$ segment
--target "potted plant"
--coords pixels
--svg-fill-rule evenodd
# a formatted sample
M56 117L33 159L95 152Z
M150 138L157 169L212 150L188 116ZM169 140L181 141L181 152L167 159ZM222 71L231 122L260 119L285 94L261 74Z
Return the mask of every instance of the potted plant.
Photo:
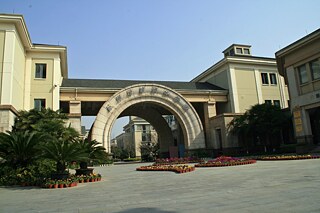
M79 144L72 140L51 140L44 146L43 147L44 153L44 157L55 161L56 163L56 172L52 175L52 179L56 179L60 180L68 178L69 174L66 170L66 166L67 162L69 162L77 160L83 160L87 159L87 156L85 152L79 146Z
M59 180L57 181L58 185L58 188L64 188L65 182L64 180Z
M93 173L93 168L88 168L88 165L89 161L104 161L108 159L108 155L103 146L101 146L101 143L100 143L95 140L90 141L88 139L77 141L81 150L85 153L86 157L86 159L80 160L80 168L78 169L76 169L76 175L89 175Z

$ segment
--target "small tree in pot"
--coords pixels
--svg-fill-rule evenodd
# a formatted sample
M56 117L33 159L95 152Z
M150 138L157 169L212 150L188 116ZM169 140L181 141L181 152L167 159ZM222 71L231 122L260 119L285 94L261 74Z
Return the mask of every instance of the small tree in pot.
M66 167L68 162L77 161L83 161L87 159L87 155L83 149L81 149L81 148L77 142L70 140L63 141L57 140L51 140L44 146L43 147L44 153L44 157L55 161L56 163L56 173L51 177L54 179L64 179L69 176L67 171L66 173Z
M78 144L81 150L85 153L86 157L86 159L80 161L80 169L76 169L76 175L78 175L85 174L83 175L91 174L93 170L92 168L88 168L88 164L89 162L98 161L104 161L108 160L108 155L105 148L98 142L95 140L90 141L87 139L83 140L78 141Z

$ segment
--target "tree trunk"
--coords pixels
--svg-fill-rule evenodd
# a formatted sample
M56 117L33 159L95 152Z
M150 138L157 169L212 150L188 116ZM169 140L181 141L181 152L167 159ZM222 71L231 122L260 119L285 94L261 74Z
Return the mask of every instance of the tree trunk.
M57 172L58 173L64 173L66 169L66 167L65 163L57 162L56 166Z
M88 163L83 161L81 162L80 163L80 169L87 169L88 167Z

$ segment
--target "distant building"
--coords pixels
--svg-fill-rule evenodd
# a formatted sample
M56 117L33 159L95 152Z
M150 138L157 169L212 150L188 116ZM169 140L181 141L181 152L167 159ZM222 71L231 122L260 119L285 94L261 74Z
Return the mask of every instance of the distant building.
M293 114L293 118L295 132L295 136L297 141L297 152L307 152L313 149L319 149L320 141L320 28L306 36L282 49L275 53L278 65L279 73L284 76L288 84L290 97L290 108Z
M129 116L129 123L127 124L123 127L124 133L120 134L116 138L117 147L131 151L135 154L136 157L141 157L141 155L140 146L144 144L149 145L152 143L157 143L158 141L158 136L152 125L143 119L135 116Z
M232 152L242 147L238 140L237 136L230 133L227 127L230 122L235 116L240 115L256 104L268 103L280 106L282 108L288 107L289 96L287 87L282 76L278 72L275 58L268 58L264 57L252 56L251 46L245 45L234 44L223 51L224 58L193 79L192 82L207 82L221 87L229 91L228 96L228 102L222 103L216 103L216 116L210 118L210 131L213 138L207 142L207 147L212 149L219 150L226 152Z

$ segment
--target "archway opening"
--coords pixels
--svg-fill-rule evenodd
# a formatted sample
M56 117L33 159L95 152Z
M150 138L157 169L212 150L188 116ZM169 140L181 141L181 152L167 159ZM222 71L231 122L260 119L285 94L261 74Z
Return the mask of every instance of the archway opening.
M138 84L126 88L116 93L103 104L98 114L92 129L92 138L102 142L108 151L110 150L111 129L117 118L130 115L141 117L154 126L159 135L161 142L160 151L163 155L172 157L170 147L174 147L175 143L181 145L180 157L184 155L185 151L205 148L204 134L201 121L194 108L185 98L175 91L165 86L153 84ZM162 115L174 115L180 126L180 134L183 141L180 143L174 140L172 132Z

